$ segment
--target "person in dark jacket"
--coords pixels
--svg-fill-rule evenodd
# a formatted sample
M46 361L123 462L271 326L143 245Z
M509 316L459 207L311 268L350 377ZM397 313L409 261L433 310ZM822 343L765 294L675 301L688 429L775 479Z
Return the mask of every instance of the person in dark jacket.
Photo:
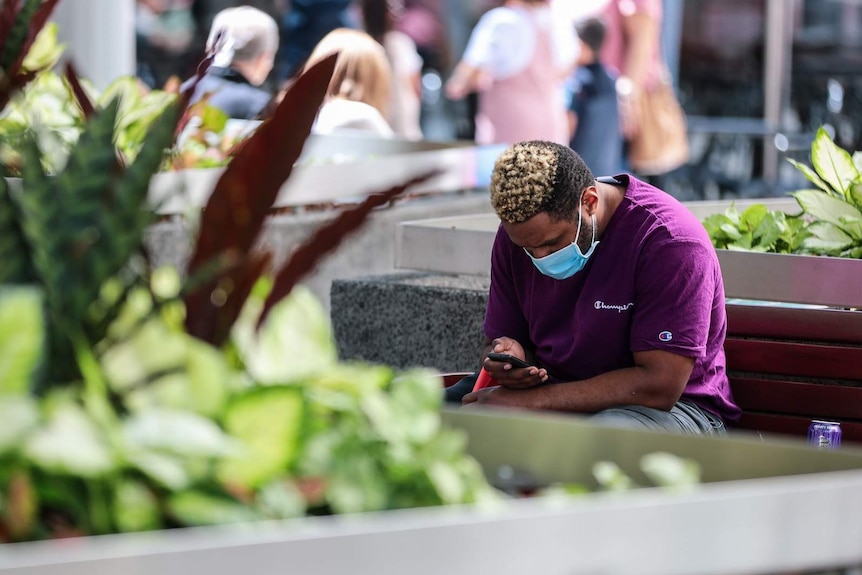
M289 9L285 12L282 22L282 31L284 39L278 59L278 77L281 82L288 82L300 72L317 44L330 32L339 28L359 28L358 23L351 10L352 0L291 0Z
M261 10L248 6L224 9L214 18L207 44L207 52L214 54L213 63L196 87L191 100L192 104L209 95L209 104L224 111L231 119L257 119L272 99L272 95L260 86L264 83L273 67L279 41L278 25L272 17ZM182 88L190 87L191 81L187 81Z

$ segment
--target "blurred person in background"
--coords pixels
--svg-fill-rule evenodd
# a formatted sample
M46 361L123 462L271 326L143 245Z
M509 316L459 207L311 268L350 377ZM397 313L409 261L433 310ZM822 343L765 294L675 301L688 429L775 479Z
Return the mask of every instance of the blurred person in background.
M446 96L457 101L474 91L478 93L478 108L475 120L475 139L479 144L510 143L525 140L547 140L567 145L569 141L568 124L562 86L564 79L572 73L577 58L577 46L572 28L553 18L548 0L507 0L504 4L485 13L474 28L463 56L446 85Z
M579 66L575 72L569 111L571 135L570 147L578 153L593 173L601 175L613 175L623 172L623 140L620 127L615 75L609 72L598 57L605 37L605 26L600 18L592 17L577 23L576 29L580 44Z
M149 88L163 88L171 79L185 77L193 71L197 61L193 41L196 28L192 14L193 0L136 0L135 9L136 53L136 74Z
M337 52L338 56L324 102L311 131L317 134L336 134L372 136L387 138L394 138L394 132L386 120L392 93L392 72L384 48L368 34L360 30L341 28L328 33L317 45L307 60L306 69L326 57Z
M627 142L628 168L644 176L658 176L686 164L688 157L688 147L684 124L684 118L680 117L674 124L678 125L671 140L666 134L648 134L649 126L656 126L655 122L647 122L643 110L652 95L662 94L671 100L666 107L675 107L674 113L682 114L670 83L670 74L664 62L661 43L661 32L663 13L663 0L610 0L601 12L606 26L606 38L600 57L605 64L618 74L617 87L622 135ZM662 150L656 154L662 156L646 167L637 165L632 154L634 140L653 142L662 141ZM656 117L655 110L649 116Z
M451 46L443 19L444 11L441 0L405 0L403 13L397 23L397 28L409 36L415 43L419 54L422 58L425 67L438 71L448 70L451 65Z
M283 40L278 59L278 77L281 82L288 81L301 69L318 43L328 33L339 28L359 28L355 13L352 10L352 0L290 0L289 7L284 15L281 29Z
M637 110L627 104L631 101L624 97L636 92L651 89L657 85L661 79L662 70L661 45L660 40L662 13L662 0L610 0L603 9L601 15L606 26L606 35L600 58L619 77L621 85L621 125L624 136L629 137L638 131L640 119L637 115Z
M225 9L216 15L206 44L207 52L214 55L212 64L196 87L191 99L192 104L209 94L209 103L225 112L231 119L258 119L272 98L270 91L260 88L272 69L279 42L278 26L275 20L264 12L248 5ZM182 89L190 88L191 79L183 85Z
M387 120L397 136L412 140L421 140L423 135L420 126L420 108L422 60L412 39L404 33L394 28L403 10L402 0L359 0L364 30L384 47L392 72L392 93Z
M220 11L242 5L256 8L270 15L277 23L281 22L290 4L290 0L194 0L191 11L196 24L197 33L193 42L194 49L201 57L205 52L205 47L215 17ZM271 91L275 91L279 88L276 78L275 68L267 80L262 86ZM279 42L284 42L282 34Z

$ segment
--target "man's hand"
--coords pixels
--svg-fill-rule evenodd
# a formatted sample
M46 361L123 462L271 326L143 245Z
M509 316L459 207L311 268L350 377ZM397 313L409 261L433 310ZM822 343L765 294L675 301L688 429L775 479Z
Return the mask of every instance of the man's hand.
M548 377L547 370L536 366L525 368L518 368L507 362L495 361L486 357L483 363L483 368L503 387L515 389L523 389L537 386L547 381ZM505 353L526 361L526 354L522 346L516 340L506 337L500 337L491 342L491 351L499 353Z

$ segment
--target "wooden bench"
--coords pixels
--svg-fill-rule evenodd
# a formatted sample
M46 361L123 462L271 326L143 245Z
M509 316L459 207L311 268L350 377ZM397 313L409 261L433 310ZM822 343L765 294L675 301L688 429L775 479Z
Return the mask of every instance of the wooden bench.
M848 309L815 309L761 306L728 303L728 331L725 346L729 379L735 401L744 411L736 428L761 432L805 436L812 418L841 422L843 441L862 443L862 312Z
M725 289L728 328L725 345L728 376L735 401L744 412L735 428L768 434L779 434L806 437L809 424L815 419L841 422L843 442L862 443L862 261L854 259L717 250ZM454 382L461 378L451 375L446 381Z
M725 346L729 379L735 401L744 410L741 419L733 428L768 434L776 434L806 437L809 424L814 419L841 422L843 442L862 443L862 311L835 309L816 309L728 303L728 331ZM451 385L470 373L451 373L443 375L445 386Z

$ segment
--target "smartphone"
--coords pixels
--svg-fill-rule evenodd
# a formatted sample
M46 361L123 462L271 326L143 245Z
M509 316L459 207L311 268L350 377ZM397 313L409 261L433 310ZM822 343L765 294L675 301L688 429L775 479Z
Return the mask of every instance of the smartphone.
M533 367L532 365L512 355L503 353L490 352L488 354L488 358L494 361L509 363L515 368L526 368Z

